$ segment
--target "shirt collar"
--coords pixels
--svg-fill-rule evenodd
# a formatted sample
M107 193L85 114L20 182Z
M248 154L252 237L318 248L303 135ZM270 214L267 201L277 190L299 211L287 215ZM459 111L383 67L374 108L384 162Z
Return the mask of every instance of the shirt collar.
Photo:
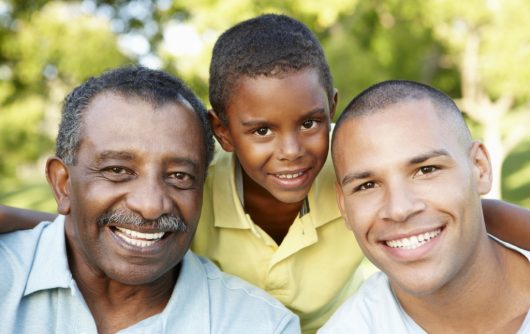
M210 311L210 300L208 282L206 270L204 266L196 255L189 250L183 258L177 283L173 291L170 299L164 310L160 313L144 320L138 323L133 326L135 333L166 332L198 333L199 334L211 332L210 326L211 322Z
M224 152L218 152L219 158L213 166L211 172L214 176L212 184L213 209L215 216L215 226L219 227L243 229L252 229L252 224L251 219L244 211L236 190L235 170L236 156L232 153L228 153ZM336 202L335 188L334 184L336 179L331 160L331 155L329 154L323 167L314 182L308 195L308 199L310 211L306 216L310 216L315 228L319 227L336 219L341 215ZM235 219L235 217L238 217L246 219Z
M64 225L64 216L60 215L53 222L44 227L35 254L35 258L31 267L24 294L26 296L36 291L57 288L69 288L72 281L72 275L69 269L66 251L66 247Z
M196 255L188 251L182 261L182 265L177 282L170 299L163 312L142 321L124 330L125 333L131 330L146 329L163 328L182 328L184 333L210 333L209 294L206 270ZM37 248L24 293L24 297L36 291L58 288L72 288L75 284L68 264L64 226L64 216L60 215L51 223L44 227Z

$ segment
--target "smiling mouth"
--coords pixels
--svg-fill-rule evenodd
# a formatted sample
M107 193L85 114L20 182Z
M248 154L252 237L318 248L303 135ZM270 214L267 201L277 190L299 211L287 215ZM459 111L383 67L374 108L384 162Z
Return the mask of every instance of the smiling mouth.
M113 230L118 237L126 243L136 247L145 248L150 246L154 244L158 241L162 239L166 234L166 232L158 232L144 233L129 229L121 227L115 226Z
M438 229L428 232L423 233L405 238L393 240L389 240L384 242L388 247L395 248L406 249L410 250L415 249L427 243L431 240L435 238L441 233L442 229L438 227Z
M304 170L288 173L290 172L272 174L277 178L285 180L298 178L306 173L307 169L304 169Z

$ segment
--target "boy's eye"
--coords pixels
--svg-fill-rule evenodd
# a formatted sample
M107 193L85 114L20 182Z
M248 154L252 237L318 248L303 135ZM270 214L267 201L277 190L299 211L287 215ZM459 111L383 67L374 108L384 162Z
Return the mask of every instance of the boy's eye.
M436 166L422 166L424 167L420 167L417 174L420 175L424 175L432 173L440 169Z
M259 136L265 136L270 134L271 132L269 128L265 127L262 127L255 130L254 133L255 134Z
M316 126L317 122L314 120L307 120L302 123L302 127L305 129L310 129Z

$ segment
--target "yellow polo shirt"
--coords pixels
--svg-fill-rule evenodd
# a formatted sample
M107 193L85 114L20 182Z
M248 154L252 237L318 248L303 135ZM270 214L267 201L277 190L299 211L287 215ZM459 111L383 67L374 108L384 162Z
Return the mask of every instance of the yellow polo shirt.
M299 315L304 333L315 333L342 303L349 296L355 291L366 277L364 272L355 272L363 259L363 254L356 241L352 232L346 228L337 206L334 187L335 177L330 156L314 182L308 195L310 212L294 221L282 243L278 246L272 238L251 220L250 216L245 213L236 191L234 155L220 150L211 165L205 187L202 214L192 246L195 252L212 260L224 271L238 276L265 290Z

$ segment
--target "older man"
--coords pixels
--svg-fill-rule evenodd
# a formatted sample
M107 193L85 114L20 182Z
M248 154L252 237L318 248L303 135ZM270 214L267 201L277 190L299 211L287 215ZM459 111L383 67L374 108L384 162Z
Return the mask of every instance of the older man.
M54 193L61 216L53 223L44 223L32 230L0 235L0 331L10 333L241 333L251 330L255 333L299 333L298 319L278 302L259 290L238 279L222 273L212 264L188 251L199 218L206 170L213 153L213 143L204 108L195 96L178 80L165 73L138 67L129 67L108 72L79 86L66 98L57 143L56 156L47 160L46 175Z
M461 113L451 99L441 92L422 84L406 81L387 81L369 88L350 103L335 127L332 150L337 176L337 193L341 211L367 257L383 271L371 277L356 294L342 306L320 332L327 333L530 333L530 253L490 237L485 229L480 196L488 192L491 184L490 162L486 148L479 142L472 140Z

